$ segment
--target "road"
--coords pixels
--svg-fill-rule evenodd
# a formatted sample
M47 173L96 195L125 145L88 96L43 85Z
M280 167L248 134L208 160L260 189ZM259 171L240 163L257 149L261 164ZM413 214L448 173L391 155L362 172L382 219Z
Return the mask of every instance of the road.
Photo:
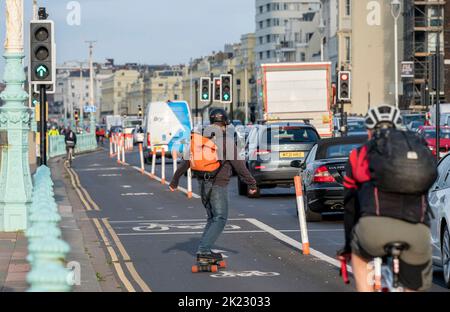
M215 291L296 292L312 291L329 292L353 291L355 286L344 285L339 275L338 265L334 258L336 251L343 245L344 235L341 215L329 217L320 223L308 223L308 230L312 255L303 255L299 249L301 245L298 219L296 213L295 193L293 189L283 189L263 190L260 199L250 199L238 195L236 178L232 179L229 188L230 209L228 226L215 247L227 257L228 268L217 273L191 273L191 267L194 263L196 249L205 221L206 213L197 195L190 199L182 192L171 193L166 186L139 171L140 162L137 150L126 154L127 165L118 165L116 158L111 159L106 150L97 153L77 156L70 174L79 193L85 203L88 215L95 224L120 280L128 291L211 292ZM433 291L446 291L440 272L435 272ZM173 171L171 161L167 160L166 174L169 181ZM187 179L183 178L179 186L186 187ZM193 180L193 192L197 193L197 182ZM160 176L160 166L158 161L157 176ZM146 171L151 171L150 166L146 166Z

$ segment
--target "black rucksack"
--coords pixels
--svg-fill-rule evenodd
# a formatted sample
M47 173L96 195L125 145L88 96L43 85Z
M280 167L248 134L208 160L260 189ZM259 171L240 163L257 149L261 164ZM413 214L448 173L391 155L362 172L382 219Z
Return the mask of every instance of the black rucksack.
M369 167L374 185L381 191L389 193L405 194L410 195L425 195L438 178L437 167L437 162L427 145L425 140L414 133L391 129L383 129L375 133L373 138L368 144Z

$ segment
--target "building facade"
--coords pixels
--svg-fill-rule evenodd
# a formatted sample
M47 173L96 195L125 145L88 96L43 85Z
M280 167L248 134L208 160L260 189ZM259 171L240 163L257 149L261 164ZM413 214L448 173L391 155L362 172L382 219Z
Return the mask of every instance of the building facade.
M130 113L128 107L127 97L127 92L130 85L138 79L140 75L139 71L132 69L121 69L114 72L112 76L103 80L102 90L101 107L101 116L112 115L129 115Z
M310 0L256 0L256 15L255 19L256 25L256 30L255 34L256 38L255 58L258 68L261 63L290 62L300 62L308 60L317 53L320 59L320 40L317 45L317 39L313 40L316 46L315 52L310 52L309 57L307 54L311 40L317 30L319 23L316 13L320 11L320 1Z

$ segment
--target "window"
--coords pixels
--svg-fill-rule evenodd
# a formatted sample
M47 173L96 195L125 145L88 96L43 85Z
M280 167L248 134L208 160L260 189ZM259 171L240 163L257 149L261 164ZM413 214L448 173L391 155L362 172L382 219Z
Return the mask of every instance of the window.
M305 62L306 60L306 54L303 52L301 52L300 57L301 58L301 62Z
M269 12L271 11L271 4L270 3L266 5L266 11Z
M259 55L259 59L262 60L263 58L263 52L260 52Z
M266 20L266 27L271 27L271 19L267 19L269 20Z
M259 8L259 12L261 15L264 11L264 8L265 7L261 6Z
M345 15L347 16L351 16L351 0L345 0Z
M345 37L345 58L346 62L350 63L351 59L351 41L350 37Z
M271 57L271 51L266 51L266 58L270 59Z
M269 43L271 42L271 35L267 35L266 38L266 42Z
M273 26L279 26L280 24L280 20L278 18L274 18L276 19L273 19Z
M261 46L264 42L264 37L260 36L262 37L259 37L259 43Z
M259 28L262 29L264 28L263 21L260 21L259 24Z

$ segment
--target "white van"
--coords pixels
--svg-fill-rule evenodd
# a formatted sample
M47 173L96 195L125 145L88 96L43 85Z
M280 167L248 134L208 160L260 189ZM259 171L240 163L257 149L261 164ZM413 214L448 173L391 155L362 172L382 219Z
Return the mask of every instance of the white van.
M145 112L143 128L145 133L144 146L144 156L147 162L151 160L153 150L155 150L158 157L161 156L162 149L164 149L166 156L170 157L173 150L181 154L190 141L190 137L193 126L190 107L186 101L170 102L153 102L148 105Z

